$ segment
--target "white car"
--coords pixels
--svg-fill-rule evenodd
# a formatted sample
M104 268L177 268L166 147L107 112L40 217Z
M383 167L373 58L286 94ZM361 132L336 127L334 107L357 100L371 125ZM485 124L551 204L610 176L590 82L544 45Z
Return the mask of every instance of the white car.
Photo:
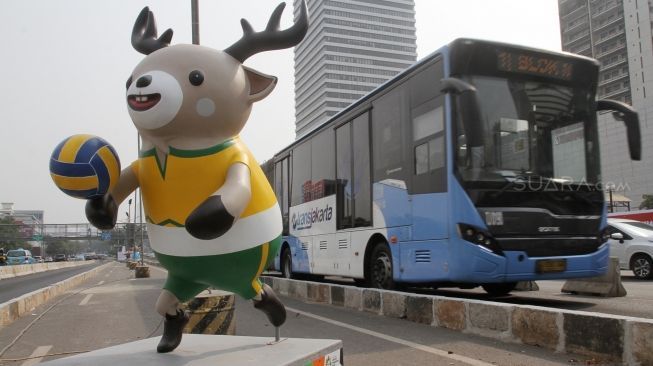
M621 269L630 269L638 279L649 279L653 278L653 226L643 222L628 219L608 218L608 232L610 235L609 243L611 256L618 257Z

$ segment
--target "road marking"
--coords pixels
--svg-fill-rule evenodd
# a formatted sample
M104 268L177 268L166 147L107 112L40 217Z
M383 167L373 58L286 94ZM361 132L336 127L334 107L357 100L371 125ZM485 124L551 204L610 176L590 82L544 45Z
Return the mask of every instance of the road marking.
M89 302L90 298L94 295L93 294L89 294L78 304L81 306L85 305Z
M49 351L53 346L51 345L47 345L49 346L40 346L35 349L33 353L29 356L30 358L30 359L25 361L21 366L30 366L35 365L41 362L43 358ZM38 357L36 358L32 358L30 357Z
M150 268L158 270L164 273L168 273L166 272L168 271L163 268L155 266L150 266Z
M96 285L100 285L104 284L105 281L101 281Z
M334 320L310 313L288 307L286 307L287 310L318 320L355 331L395 343L436 355L442 357L458 361L475 366L494 366L495 364L488 363L461 355L451 354L445 351L406 340L381 333L362 328L338 321Z

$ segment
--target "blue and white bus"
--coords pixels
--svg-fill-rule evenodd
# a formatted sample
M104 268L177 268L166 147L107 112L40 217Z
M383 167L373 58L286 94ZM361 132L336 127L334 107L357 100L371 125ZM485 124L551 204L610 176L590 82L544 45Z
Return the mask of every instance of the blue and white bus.
M609 255L606 227L606 208L601 181L597 112L610 111L626 125L631 159L639 160L641 144L637 113L621 101L595 100L599 67L598 61L584 57L480 40L458 39L422 60L351 105L311 133L288 146L263 165L281 206L284 228L282 246L273 266L285 276L326 275L349 277L369 286L388 289L406 285L468 288L482 286L488 293L497 295L509 293L519 281L588 277L605 273Z

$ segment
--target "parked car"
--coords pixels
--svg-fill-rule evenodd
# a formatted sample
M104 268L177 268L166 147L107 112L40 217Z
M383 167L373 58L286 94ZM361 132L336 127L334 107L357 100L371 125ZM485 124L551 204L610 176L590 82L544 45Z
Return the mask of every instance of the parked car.
M65 254L56 254L54 258L54 261L57 262L63 261L67 261L67 258Z
M608 231L610 235L609 243L610 245L610 255L619 258L620 268L632 270L636 278L641 279L649 279L653 278L653 226L643 222L626 219L608 218Z
M44 263L44 259L40 256L34 256L33 259L34 257L34 262L37 263Z
M33 258L30 250L24 249L16 249L12 250L9 250L6 255L7 257L7 264L11 265L30 264L34 263L34 258Z
M45 256L44 262L49 263L49 262L53 262L54 261L53 258L54 257L48 256L46 258Z

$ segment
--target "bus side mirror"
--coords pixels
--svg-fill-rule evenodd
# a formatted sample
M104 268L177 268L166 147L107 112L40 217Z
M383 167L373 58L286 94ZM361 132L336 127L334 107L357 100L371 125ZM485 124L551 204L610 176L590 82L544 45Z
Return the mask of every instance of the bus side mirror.
M613 111L613 116L617 119L623 121L626 126L627 137L628 141L630 155L632 160L641 160L641 137L638 113L630 106L622 102L611 100L599 100L597 103L597 111Z
M480 108L477 99L476 88L472 85L464 81L457 78L445 78L441 80L442 92L456 95L458 113L462 119L465 132L467 147L469 148L480 147L484 145L483 139L484 135L483 125L481 122L481 117Z

